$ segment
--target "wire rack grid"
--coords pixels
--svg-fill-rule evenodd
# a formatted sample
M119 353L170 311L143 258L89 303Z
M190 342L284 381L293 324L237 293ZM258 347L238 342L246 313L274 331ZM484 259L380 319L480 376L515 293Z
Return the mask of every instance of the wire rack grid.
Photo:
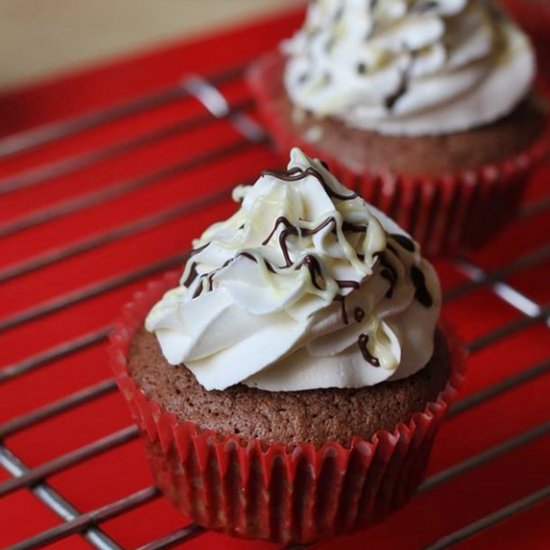
M153 487L137 437L106 366L104 342L120 306L150 278L184 263L191 238L208 224L231 212L230 189L238 183L253 181L262 167L281 165L258 121L243 76L248 63L243 55L226 55L213 73L186 72L162 90L133 94L115 105L63 119L0 139L1 250L0 291L2 297L0 395L0 545L21 549L42 547L118 549L123 548L273 548L267 543L237 541L184 522ZM529 536L521 538L521 548L544 548L550 537L544 517L550 510L550 426L547 393L550 388L550 303L547 284L550 266L548 167L542 167L532 184L518 220L491 247L451 261L437 262L445 293L445 314L456 323L471 349L471 373L462 398L454 405L436 443L429 474L414 502L384 523L346 540L349 548L362 548L366 540L380 548L515 548L522 528L529 525ZM293 13L205 41L216 52L256 36L260 49L267 49L287 34L300 15ZM141 60L141 68L152 67L153 59ZM318 548L334 548L338 543L326 542ZM52 87L59 93L66 81Z

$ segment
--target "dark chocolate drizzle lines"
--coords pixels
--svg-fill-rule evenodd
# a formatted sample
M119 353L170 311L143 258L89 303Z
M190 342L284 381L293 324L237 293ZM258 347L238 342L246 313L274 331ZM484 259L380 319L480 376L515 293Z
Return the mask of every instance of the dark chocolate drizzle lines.
M318 259L314 255L309 254L301 259L298 263L294 263L290 255L287 242L288 236L309 236L315 234L331 224L334 224L333 233L337 228L337 223L335 217L329 217L315 227L307 228L295 225L284 216L280 216L275 222L274 227L261 244L265 246L273 237L280 226L284 227L277 238L286 264L278 269L289 268L293 266L297 270L305 266L309 272L313 286L321 291L324 286L323 269ZM347 195L341 194L331 188L317 169L309 166L306 170L296 167L286 171L264 170L261 175L271 176L289 182L299 181L312 174L321 184L329 196L342 201L351 200L357 197L357 192ZM415 298L426 307L431 307L433 300L426 287L424 273L414 265L411 269L411 278L415 287ZM398 273L396 269L384 253L376 255L381 267L380 275L389 282L389 288L386 293L386 298L392 298L398 279ZM200 275L200 280L194 292L193 298L199 296L206 286L208 290L212 290L215 274L226 266L239 256L243 256L250 260L256 262L260 261L252 254L244 251L238 254L219 268L207 274ZM410 252L415 252L415 245L413 241L400 234L388 235L404 249ZM368 230L368 226L342 221L342 232L364 233ZM350 288L355 290L360 288L360 283L353 280L335 280L340 289ZM186 287L193 283L197 277L196 265L192 264L190 271L184 283ZM347 325L349 321L345 306L343 296L336 296L335 301L341 302L343 323ZM354 317L358 323L364 318L365 312L360 308L355 308ZM278 272L267 260L263 259L266 269L272 273ZM389 243L387 248L398 258L397 250ZM210 243L192 251L191 256L205 249ZM363 335L361 341L366 349L367 336ZM359 260L364 260L363 255L358 255ZM371 361L378 362L376 358L371 357ZM324 167L328 170L328 166L323 162Z
M279 243L285 262L285 267L289 267L293 265L293 263L288 250L288 246L286 240L290 234L295 235L297 234L296 228L293 227L291 228L286 227L279 235Z
M204 282L203 280L200 280L192 296L192 299L194 299L200 296L203 290Z
M364 359L370 364L375 367L379 367L380 365L379 359L373 356L368 349L367 346L369 340L369 336L365 334L361 334L358 339L358 346L361 352Z
M244 251L237 253L236 257L241 256L246 258L256 263L257 263L257 261L256 257L252 254L248 252ZM225 267L226 264L225 263L223 267Z
M199 276L196 270L196 263L193 263L187 278L183 284L188 287L198 277L200 279L192 296L192 299L196 298L202 294L206 287L207 292L213 291L213 282L215 275L234 261L241 256L246 258L256 263L258 262L257 258L252 254L246 251L242 251L235 255L235 257L229 259L223 263L221 267L215 269L208 273L204 273ZM276 273L274 267L270 264L268 260L262 259L267 270L272 273Z
M385 98L384 103L385 106L388 111L392 111L398 101L408 91L409 81L409 76L407 70L402 71L399 85L396 91Z
M252 254L248 252L244 251L238 253L235 257L235 258L229 260L222 265L222 269L223 268L230 264L235 259L240 256L242 256L256 263L257 263L257 258ZM264 264L267 270L271 273L276 273L275 269L274 268L267 259L263 259Z
M398 258L400 257L395 247L394 248L391 244L387 244L386 248L391 252Z
M273 236L276 231L280 225L284 225L287 230L292 232L292 234L298 234L298 228L291 223L285 216L281 216L276 219L276 221L272 230L262 243L263 246L265 246Z
M210 244L210 242L209 242L204 245L192 250L189 254L189 257L191 257L201 252L207 248Z
M298 167L296 167L287 171L265 170L262 172L262 176L270 176L289 182L293 182L301 180L305 178L309 175L313 175L320 183L323 187L326 193L332 198L344 201L353 199L358 197L358 193L353 193L349 195L344 195L337 192L330 187L320 172L312 167L308 167L305 171Z
M385 106L388 111L392 111L397 103L407 92L409 88L409 84L410 78L416 55L417 55L415 51L410 51L410 59L407 67L402 70L399 85L396 91L385 98L384 102Z
M308 236L313 235L320 231L324 228L331 224L336 224L336 221L334 217L329 217L317 226L311 229L293 225L286 217L280 216L276 221L272 230L262 243L265 246L273 236L280 225L282 225L286 228L279 234L279 243L285 262L285 267L291 267L293 264L288 248L287 239L289 235L299 235Z
M184 280L182 284L186 287L188 287L191 285L198 275L196 268L196 262L192 262L191 266L189 269L189 273L185 280Z
M433 303L433 299L426 286L425 278L424 274L418 267L413 265L410 269L411 278L416 290L415 293L415 299L426 308L432 307Z
M367 226L365 225L361 225L353 224L349 222L345 221L343 221L342 226L342 230L345 232L362 233L366 232L367 228Z
M415 250L415 245L413 241L407 237L403 235L399 234L391 234L390 237L398 243L401 247L410 252L414 252Z
M389 282L390 286L388 290L385 295L385 297L390 299L392 298L395 286L398 280L398 275L397 271L393 265L388 261L387 257L383 252L379 256L380 265L382 266L380 273L381 277L382 277Z
M302 261L295 266L296 271L305 265L309 272L311 279L312 283L317 289L321 290L323 289L318 283L318 278L324 281L322 274L322 269L321 265L319 261L315 256L309 254L304 257Z
M342 321L344 325L350 324L349 323L349 321L346 309L345 298L344 296L338 295L334 298L335 303L336 302L340 302Z
M336 227L336 219L333 217L327 217L329 218L325 219L322 223L315 227L311 229L303 228L301 228L301 231L304 236L310 236L315 234L322 230L324 228L333 223Z

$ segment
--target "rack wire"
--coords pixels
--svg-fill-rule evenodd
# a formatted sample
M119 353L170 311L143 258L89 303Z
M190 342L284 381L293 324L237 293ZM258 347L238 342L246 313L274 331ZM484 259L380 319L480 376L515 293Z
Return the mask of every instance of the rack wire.
M189 74L170 87L109 108L39 128L0 140L0 160L17 159L85 133L177 102L198 101L203 107L199 113L113 144L102 145L0 178L0 195L20 194L22 202L32 189L46 189L56 178L76 178L82 171L129 154L137 154L169 138L204 129L214 132L221 121L232 129L232 139L155 170L64 198L0 223L0 238L11 239L117 200L121 204L134 193L175 177L182 177L256 148L271 156L269 139L256 120L250 96L227 100L223 87L242 81L246 63L209 75ZM82 407L115 392L115 383L108 377L35 408L29 395L23 412L0 423L0 464L8 478L0 482L0 498L26 490L58 516L61 522L15 543L12 547L20 550L40 547L78 534L94 548L114 550L125 547L103 527L110 521L159 499L160 493L144 476L142 488L84 513L48 481L62 473L107 453L117 453L139 436L137 428L131 424L39 464L27 465L10 444L10 438L63 415L78 415ZM490 292L495 299L515 311L504 324L499 324L468 340L471 355L489 354L497 345L532 328L550 325L550 305L536 300L511 280L527 272L540 271L542 277L550 259L550 243L548 239L503 265L487 268L474 254L443 264L444 274L451 269L459 282L445 286L446 308L481 293ZM148 210L121 223L22 258L0 268L1 286L31 275L39 278L42 270L127 239L140 236L188 216L223 206L236 182L225 172L217 190L189 197L159 210ZM134 286L184 262L188 252L177 252L96 280L26 307L18 308L0 319L0 336L35 322L56 320L56 316L118 290L127 299ZM432 473L421 486L418 494L428 494L448 483L544 438L550 434L550 422L546 420ZM62 360L103 343L112 327L107 323L4 365L0 372L0 387L58 365ZM424 550L442 550L550 500L550 484L530 492L423 546ZM514 373L469 393L451 408L450 419L491 404L497 398L550 374L550 354L534 365L526 363ZM173 530L140 546L148 550L171 548L205 536L207 532L198 525L174 526ZM542 193L524 206L519 218L530 221L550 211L550 196Z

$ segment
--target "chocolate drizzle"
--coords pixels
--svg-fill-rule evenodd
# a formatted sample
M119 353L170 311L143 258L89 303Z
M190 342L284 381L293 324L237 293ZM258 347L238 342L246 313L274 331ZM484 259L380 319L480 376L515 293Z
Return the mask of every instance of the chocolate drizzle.
M282 253L286 263L284 267L289 267L293 265L293 263L288 250L288 246L286 240L290 234L295 235L297 234L296 228L292 227L293 228L287 228L282 231L279 236L279 242Z
M265 247L275 235L278 229L283 226L277 238L285 264L277 268L264 258L261 258L267 270L272 273L293 267L297 270L305 266L308 271L313 286L319 290L326 290L323 268L318 258L312 254L308 254L296 262L292 259L288 246L288 236L311 236L333 224L332 232L337 233L337 219L333 216L328 217L316 226L311 228L296 225L284 216L279 216L275 221L273 228L261 244ZM348 195L341 194L331 188L317 169L309 166L306 170L296 167L284 172L268 170L261 173L289 182L298 181L312 175L319 181L329 196L342 201L351 200L357 197L356 193ZM196 264L192 263L184 284L188 286L195 282L194 298L198 296L205 290L209 291L213 289L215 275L238 257L242 256L256 263L261 259L249 251L241 251L233 258L227 261L219 268L199 276L196 270ZM399 278L398 271L388 258L388 252L374 254L375 262L380 262L380 276L389 282L389 287L385 294L386 298L392 298ZM415 287L415 298L426 307L431 307L433 300L426 287L424 273L413 265L410 269L410 275ZM405 250L413 253L416 249L414 242L406 236L392 233L389 237ZM368 224L356 224L343 220L341 227L343 232L366 233L368 229ZM334 280L340 289L360 289L360 282L353 280ZM341 302L343 323L347 325L349 321L344 302L344 296L338 295L333 300ZM360 308L356 308L353 315L357 322L361 322L366 313ZM387 250L399 259L398 250L388 242ZM211 243L207 243L190 254L194 255L205 249ZM366 350L367 335L361 339ZM357 254L358 259L364 262L364 255ZM328 165L322 164L328 171ZM198 276L201 280L196 282ZM371 359L376 362L376 358Z
M212 291L213 289L213 279L216 274L216 272L212 272L208 275L207 279L208 283L208 291Z
M204 245L198 248L194 249L189 253L189 257L191 257L201 252L207 248L210 244L210 242L209 242Z
M276 219L276 221L272 230L262 243L263 246L265 246L273 236L276 231L280 225L284 225L287 231L291 229L294 230L293 234L297 234L298 232L296 227L284 216L281 216Z
M405 95L408 90L409 82L409 78L408 71L404 70L406 71L402 71L399 85L396 91L385 98L384 103L385 106L388 111L392 111L394 107L400 98Z
M196 298L202 294L206 287L207 292L213 291L213 282L215 275L234 261L241 256L246 258L256 263L258 262L257 258L252 254L246 251L241 251L233 257L224 262L221 267L215 269L208 273L204 273L199 276L200 279L192 296L192 299ZM190 272L186 280L183 284L188 287L198 276L196 269L196 263L193 263L191 267ZM262 259L267 270L272 273L276 273L274 267L270 264L268 260Z
M280 216L276 221L272 230L262 243L265 246L273 236L280 225L282 225L286 228L279 234L279 244L286 263L284 267L291 267L293 263L288 250L287 239L289 235L296 235L310 236L315 234L330 224L336 224L336 221L334 217L329 217L317 226L311 229L293 225L286 217Z
M182 284L186 287L188 287L191 285L198 275L196 268L196 262L192 262L190 267L188 276Z
M242 251L237 254L234 259L227 260L222 266L223 268L230 264L235 259L240 256L242 256L256 263L258 261L256 257L252 254L246 251ZM272 264L267 260L263 259L264 264L267 270L271 273L276 273L276 272Z
M373 356L368 349L367 346L369 339L368 335L364 334L361 334L358 339L358 346L361 352L364 359L370 364L375 367L379 367L380 365L379 359Z
M401 71L401 76L398 88L395 92L386 97L384 102L385 106L388 111L392 111L399 100L402 96L406 94L409 88L409 82L416 55L416 51L410 51L410 59L408 64L406 68Z
M391 244L387 244L386 248L394 255L398 258L400 257L395 247L394 248Z
M313 235L317 233L327 226L333 223L336 227L336 221L334 217L329 217L322 222L322 223L315 227L311 229L304 228L300 228L301 232L304 236L309 236Z
M319 261L314 255L308 254L303 259L300 263L295 266L296 271L305 265L308 270L309 271L312 283L317 289L322 290L322 287L318 283L318 278L323 280L322 273L322 269L321 265Z
M349 222L345 221L343 221L342 226L342 230L345 232L363 233L367 231L367 226L365 225L361 225L353 224Z
M340 304L341 310L342 320L345 325L349 324L349 321L346 309L345 301L345 297L340 295L337 295L334 299L335 302L339 302Z
M235 258L239 257L240 256L244 257L256 263L257 263L257 261L256 257L252 254L248 252L244 251L242 251L238 253ZM229 264L227 263L222 267L224 267ZM229 260L230 263L233 260Z
M410 252L414 252L415 250L415 245L413 241L407 237L403 235L399 234L391 234L390 237L398 243L401 247Z
M390 299L392 298L395 286L398 280L398 275L397 271L393 265L388 261L387 257L383 252L379 256L379 260L382 267L380 274L383 278L389 282L390 286L388 290L385 295L386 298Z
M312 175L317 178L327 194L332 198L344 201L353 199L358 197L358 193L353 193L349 195L343 195L333 190L328 184L320 172L312 167L308 167L305 171L298 167L296 167L287 171L265 170L262 172L262 176L271 176L287 182L293 182L301 180L305 178L309 175Z
M276 273L276 272L273 266L265 259L264 260L264 265L265 265L267 270L271 273Z
M415 299L426 308L432 307L433 303L433 299L426 286L425 278L424 274L418 267L413 265L410 269L411 279L416 289L415 294Z
M194 299L198 297L202 293L203 289L204 280L201 279L198 284L192 296L192 299Z

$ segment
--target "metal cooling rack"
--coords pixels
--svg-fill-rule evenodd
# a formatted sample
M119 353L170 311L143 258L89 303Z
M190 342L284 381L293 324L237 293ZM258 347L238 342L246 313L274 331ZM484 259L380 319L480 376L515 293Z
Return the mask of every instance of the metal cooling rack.
M205 128L216 120L223 120L232 126L239 138L228 145L217 146L156 171L101 187L36 210L0 225L0 238L13 237L31 229L40 229L67 216L86 211L116 199L122 201L133 193L175 175L182 175L245 151L251 146L269 149L269 140L255 119L250 96L231 102L224 97L223 87L242 79L246 66L242 64L219 73L205 76L188 75L173 86L114 107L46 126L0 140L0 160L21 157L108 124L133 117L168 104L196 99L204 106L201 112L171 124L116 143L88 150L0 179L0 196L20 193L23 201L27 190L40 186L45 189L54 178L74 176L98 163L107 163L121 155L143 150L170 136ZM9 477L0 483L0 496L5 498L18 491L28 491L61 519L60 523L14 544L18 550L36 548L79 534L94 548L116 550L124 547L103 528L107 521L138 509L162 496L144 477L142 489L90 511L82 512L48 482L50 478L108 452L115 453L139 436L137 428L131 425L41 464L28 467L10 446L10 438L60 415L79 415L79 408L116 391L112 379L106 379L37 408L28 397L28 411L0 424L0 465ZM481 291L490 293L518 313L509 322L492 328L469 342L469 350L474 357L481 352L489 355L492 348L533 326L550 323L550 304L537 302L510 281L526 272L541 269L550 259L550 240L501 266L486 269L473 257L462 257L444 264L444 271L452 270L461 282L446 287L445 298L447 305L460 302ZM31 273L38 277L43 269L129 237L161 227L176 219L208 209L226 200L235 182L228 175L219 190L145 215L0 268L0 283L4 284ZM123 290L184 262L187 254L177 253L140 267L109 276L1 318L0 335L45 317L54 321L59 313L117 290ZM420 488L420 494L435 491L445 484L550 434L550 421L546 421L430 475ZM0 371L0 386L52 367L62 360L88 348L103 344L111 327L105 325L3 367ZM439 550L451 547L512 517L529 511L550 498L549 484L509 503L424 546L424 550ZM550 355L535 365L525 364L518 372L471 393L451 407L450 418L489 404L496 398L550 374ZM193 524L178 528L174 523L174 530L140 547L149 550L175 547L206 534L201 527ZM550 195L541 194L522 208L521 217L525 222L550 211Z

